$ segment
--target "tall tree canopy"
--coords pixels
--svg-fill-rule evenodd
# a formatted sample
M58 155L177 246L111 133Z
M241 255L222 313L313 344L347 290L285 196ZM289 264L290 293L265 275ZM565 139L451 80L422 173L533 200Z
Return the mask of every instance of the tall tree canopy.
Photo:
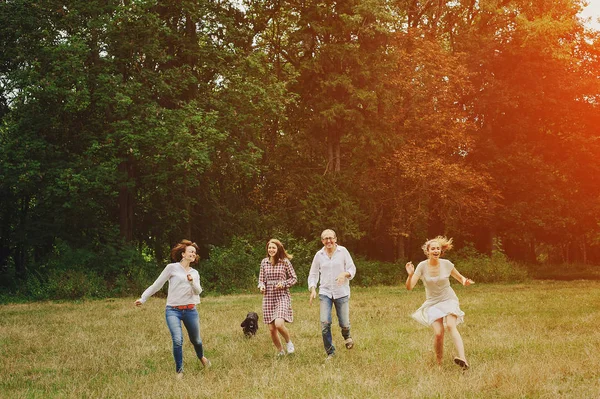
M599 101L600 92L599 33L587 30L577 16L583 5L580 0L473 0L449 1L390 0L126 1L14 0L0 4L0 268L5 275L24 279L31 273L43 274L69 250L85 250L98 256L88 263L108 276L122 271L118 261L102 265L105 254L130 248L163 261L170 244L184 236L200 241L206 256L211 245L226 245L233 236L264 239L277 230L312 240L325 226L338 230L341 239L355 246L357 254L381 260L398 260L418 251L418 241L439 233L453 234L459 243L473 242L484 253L498 245L516 260L599 261Z

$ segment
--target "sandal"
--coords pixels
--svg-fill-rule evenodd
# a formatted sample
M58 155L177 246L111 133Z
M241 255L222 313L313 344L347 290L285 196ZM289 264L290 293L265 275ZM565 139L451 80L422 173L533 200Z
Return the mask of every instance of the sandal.
M464 360L457 357L454 358L454 363L461 367L463 371L464 370L468 370L469 368L469 364Z
M353 339L350 337L345 340L345 345L347 349L352 349L354 345Z

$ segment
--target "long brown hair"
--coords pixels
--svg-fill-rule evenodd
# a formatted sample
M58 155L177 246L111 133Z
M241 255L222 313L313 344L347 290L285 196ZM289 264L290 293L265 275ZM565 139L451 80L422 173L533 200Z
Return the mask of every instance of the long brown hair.
M188 246L191 246L195 248L198 253L199 249L197 244L187 239L183 239L171 249L171 257L173 261L178 262L182 260L182 255L185 251ZM196 260L191 263L196 263L199 258L196 254Z
M275 255L273 261L274 259L273 265L275 265L281 261L282 259L286 259L290 260L294 257L292 256L294 255L288 254L283 245L279 240L275 239L271 239L267 242L266 247L267 251L267 255L270 259L270 255L268 253L268 247L270 243L271 243L275 244L277 248L277 252Z

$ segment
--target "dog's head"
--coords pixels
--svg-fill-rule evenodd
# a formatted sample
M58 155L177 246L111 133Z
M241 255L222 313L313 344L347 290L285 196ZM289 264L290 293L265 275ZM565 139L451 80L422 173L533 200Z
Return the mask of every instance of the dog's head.
M258 322L258 314L255 312L248 312L246 319L256 321L254 322Z
M244 321L241 323L241 327L243 327L245 335L254 334L258 329L258 314L255 312L249 312L246 317Z

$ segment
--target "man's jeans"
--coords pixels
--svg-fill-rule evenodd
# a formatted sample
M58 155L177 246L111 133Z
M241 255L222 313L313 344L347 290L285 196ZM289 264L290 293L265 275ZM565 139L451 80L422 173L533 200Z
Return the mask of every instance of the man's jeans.
M330 298L324 295L319 295L320 303L320 318L324 348L328 355L335 353L335 348L332 342L331 326L332 322L332 308L334 305L342 335L346 339L350 337L349 306L349 296L342 297L336 299Z
M167 305L166 310L166 321L171 334L173 345L173 354L176 365L176 373L183 372L183 352L182 348L183 342L182 321L188 333L189 338L195 349L198 358L202 360L203 354L203 347L200 332L199 316L196 308L190 309L177 309Z

